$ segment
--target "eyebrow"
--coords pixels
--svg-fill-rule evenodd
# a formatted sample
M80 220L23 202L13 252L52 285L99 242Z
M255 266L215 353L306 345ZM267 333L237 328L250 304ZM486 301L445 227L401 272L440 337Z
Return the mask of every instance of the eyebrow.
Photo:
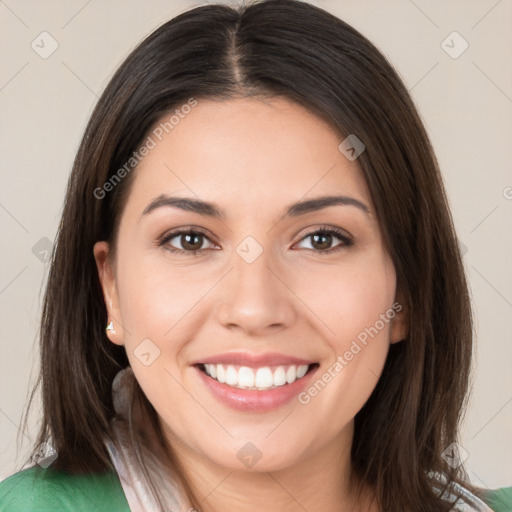
M152 200L144 210L142 216L146 215L159 208L164 207L173 207L192 212L202 215L221 219L226 217L225 212L213 203L195 199L183 197L173 197L163 194ZM336 205L343 205L356 207L371 217L371 210L366 204L355 198L343 195L336 196L324 196L312 199L297 202L290 205L285 209L284 216L294 217L308 213L318 211L325 208Z

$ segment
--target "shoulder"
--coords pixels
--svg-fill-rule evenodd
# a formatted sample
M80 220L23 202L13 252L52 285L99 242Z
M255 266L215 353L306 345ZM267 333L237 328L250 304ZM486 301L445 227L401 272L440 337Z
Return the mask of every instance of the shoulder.
M510 487L495 489L489 489L481 490L481 496L483 501L495 512L508 512L512 511L512 486Z
M442 496L452 501L455 499L455 509L459 512L512 512L512 487L493 489L484 488L473 485L466 484L462 485L452 481L446 490L441 492ZM446 475L438 472L430 472L429 475L433 478L432 482L434 489L441 491L442 485L447 483L447 479Z
M14 474L0 482L0 512L24 512L28 510L40 512L69 512L77 510L89 510L115 512L129 512L129 507L117 474L114 470L101 474L71 474L49 468L43 469L37 465Z
M469 512L512 512L512 487L496 489L490 489L473 486L473 491L458 485L458 490L462 492L464 504L462 506L461 510L464 512L468 511Z

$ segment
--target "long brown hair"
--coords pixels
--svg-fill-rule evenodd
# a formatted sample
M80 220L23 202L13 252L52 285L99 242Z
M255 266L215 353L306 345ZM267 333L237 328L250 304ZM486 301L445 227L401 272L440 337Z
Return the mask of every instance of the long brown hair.
M92 251L95 241L106 240L115 248L117 228L136 168L107 193L97 192L127 163L156 122L193 98L224 101L239 96L283 97L293 100L328 122L343 138L352 133L364 142L366 149L358 158L374 203L384 241L397 272L397 286L408 313L409 331L406 341L392 345L381 377L371 397L356 416L352 455L354 475L374 488L382 511L446 511L453 507L434 492L429 473L439 472L471 489L462 465L453 469L442 457L443 450L458 439L458 425L467 402L472 352L472 314L461 256L439 168L426 132L410 95L396 72L374 45L348 24L318 7L296 0L266 0L235 8L224 5L209 5L189 10L159 27L131 53L112 78L93 111L74 162L65 197L65 204L52 257L41 319L41 373L28 405L27 413L38 386L42 383L43 415L41 429L31 457L41 442L49 442L59 453L53 467L73 472L102 472L113 468L101 439L108 434L114 413L110 389L115 374L129 364L124 348L111 343L105 335L107 313ZM154 408L136 385L138 398L165 446Z

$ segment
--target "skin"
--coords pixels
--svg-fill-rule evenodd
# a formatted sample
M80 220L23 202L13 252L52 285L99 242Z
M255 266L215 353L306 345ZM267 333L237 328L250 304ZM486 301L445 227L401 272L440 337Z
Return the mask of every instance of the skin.
M319 377L349 348L353 340L398 301L394 265L384 248L371 197L357 160L351 162L337 149L344 137L302 107L279 97L265 102L252 98L218 102L203 100L140 162L121 220L115 261L108 261L109 245L104 240L95 244L94 253L108 311L116 331L108 333L111 342L124 346L139 384L157 411L166 436L202 501L203 511L333 511L380 510L355 497L349 483L354 417L370 396L383 369L389 346L406 338L407 331L405 307L306 405L295 400L271 412L238 412L216 401L191 365L192 361L230 351L278 352L319 362ZM142 217L142 212L153 199L163 193L214 202L227 213L223 220L164 206ZM353 206L336 205L295 217L283 218L284 208L295 201L339 193L357 198L370 208L370 216ZM187 248L184 236L178 236L158 247L157 239L173 229L192 226L204 229L208 235L190 243L201 249L198 253L174 254L165 248ZM319 247L305 231L326 226L339 229L353 240L351 247L335 236ZM235 250L248 235L254 238L264 251L253 263L247 263ZM148 337L161 352L151 365L145 367L133 352ZM248 441L254 444L263 456L252 468L245 467L236 454Z

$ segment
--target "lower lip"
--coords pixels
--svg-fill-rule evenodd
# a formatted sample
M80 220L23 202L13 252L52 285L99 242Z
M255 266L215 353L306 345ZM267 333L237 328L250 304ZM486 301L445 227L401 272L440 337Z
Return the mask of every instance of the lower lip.
M317 365L303 377L295 381L291 384L286 384L273 389L263 391L253 390L246 390L232 387L208 376L200 368L195 367L201 378L212 394L222 403L237 410L247 412L267 412L278 408L292 401L308 384L318 368Z

